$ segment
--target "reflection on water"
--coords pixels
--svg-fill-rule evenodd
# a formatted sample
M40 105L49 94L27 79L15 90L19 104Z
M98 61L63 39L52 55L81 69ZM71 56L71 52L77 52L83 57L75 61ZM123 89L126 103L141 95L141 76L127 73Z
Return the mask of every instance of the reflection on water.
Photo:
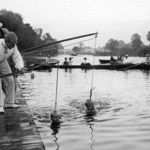
M88 115L85 115L85 119L86 123L89 127L90 131L91 141L90 149L93 150L95 140L94 137L94 121L93 123L94 119L94 116L90 115L92 116Z
M34 72L35 78L31 80L30 74L26 74L23 76L19 77L19 82L23 96L26 100L33 114L34 119L47 150L59 150L57 149L65 150L107 150L115 149L116 150L148 150L150 145L150 79L149 71L131 70L124 71L96 70L94 72L94 82L93 99L96 111L96 116L86 116L85 101L89 98L89 94L91 83L91 77L92 71L90 70L86 71L78 69L67 70L60 69L59 72L58 105L58 111L62 117L62 123L58 126L52 126L50 119L50 115L54 108L55 101L56 69L52 69L51 72Z
M52 122L50 127L52 130L52 134L54 137L54 141L56 145L56 150L59 150L59 145L57 135L58 131L59 133L60 124L54 124Z

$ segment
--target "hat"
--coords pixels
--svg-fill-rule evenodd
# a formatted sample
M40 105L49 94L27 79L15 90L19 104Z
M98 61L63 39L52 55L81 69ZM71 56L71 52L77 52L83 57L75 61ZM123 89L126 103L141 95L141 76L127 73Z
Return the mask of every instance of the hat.
M0 29L3 25L0 21Z

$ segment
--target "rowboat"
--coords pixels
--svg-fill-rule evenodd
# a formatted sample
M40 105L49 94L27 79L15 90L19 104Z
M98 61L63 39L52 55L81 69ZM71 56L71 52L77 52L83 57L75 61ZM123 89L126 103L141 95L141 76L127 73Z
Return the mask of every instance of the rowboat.
M109 60L103 59L99 59L100 64L103 64L110 63L110 58Z
M100 64L109 64L107 63L114 64L122 64L123 62L123 60L118 60L114 61L105 59L99 59Z
M94 65L94 66L89 64L73 65L58 65L48 64L47 63L40 65L38 64L37 64L35 65L35 70L46 70L54 68L67 69L94 69L92 68L97 69L101 69L116 70L126 70L131 69L146 70L150 70L150 64L143 63L137 64L128 63L126 64L104 64ZM39 65L39 68L38 66ZM37 67L36 66L37 65Z

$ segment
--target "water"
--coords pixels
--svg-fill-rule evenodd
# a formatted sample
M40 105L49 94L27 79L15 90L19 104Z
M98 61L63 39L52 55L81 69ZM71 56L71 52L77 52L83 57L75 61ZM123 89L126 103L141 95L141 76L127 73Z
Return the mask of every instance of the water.
M60 126L52 127L50 120L50 113L54 110L56 82L56 69L52 69L52 72L34 72L36 78L32 79L29 73L19 77L19 81L22 93L27 102L32 113L38 129L47 150L115 150L148 150L150 146L150 75L148 71L132 70L124 71L98 70L94 70L94 82L93 99L95 103L97 114L91 118L86 116L84 103L89 98L89 94L91 83L92 70L88 70L86 71L78 69L67 70L61 69L59 71L58 100L58 110L62 116L62 122ZM82 61L83 56L74 59L75 64ZM140 62L144 60L144 58L133 58L130 60ZM93 57L87 56L88 60L91 61ZM62 61L64 57L60 56L58 59ZM96 58L96 62L98 62L98 58Z

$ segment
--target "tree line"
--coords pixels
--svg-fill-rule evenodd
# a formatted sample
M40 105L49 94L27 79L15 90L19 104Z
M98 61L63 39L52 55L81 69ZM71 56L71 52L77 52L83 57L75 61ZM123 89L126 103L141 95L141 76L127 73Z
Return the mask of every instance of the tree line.
M125 43L124 41L120 40L120 41L113 39L107 40L109 41L105 44L104 49L106 50L110 50L110 54L115 55L124 55L129 54L131 56L145 56L146 54L150 54L150 45L146 45L142 42L141 37L138 33L134 33L131 37L131 39L129 43ZM150 41L150 31L149 31L146 36L148 41Z
M112 38L107 41L109 42L106 42L105 46L101 48L100 47L96 49L92 52L96 55L102 55L104 56L109 55L107 56L113 55L117 55L124 56L128 54L128 55L133 56L145 56L146 54L150 54L150 45L146 45L142 42L141 37L138 33L134 33L131 37L131 39L129 43L125 43L125 42L121 40L117 40ZM75 53L82 53L84 51L88 48L89 50L89 47L82 46L84 45L80 43L79 42L79 46L76 46L72 48L72 51ZM146 36L147 39L150 43L150 31L149 31Z
M3 9L4 10L0 10L0 22L3 23L3 27L7 28L10 31L12 31L16 33L18 37L18 47L20 51L41 45L50 43L55 42L58 40L53 38L52 38L50 34L51 33L43 33L43 29L41 28L36 28L32 27L29 23L24 23L23 20L22 16L18 13L17 13ZM150 45L146 45L142 42L141 37L138 33L134 33L131 37L131 39L129 43L125 43L125 42L121 40L117 40L112 38L107 41L109 42L106 42L105 46L101 48L98 48L94 51L96 55L125 55L127 54L131 56L145 56L146 54L150 54ZM63 48L64 47L60 44L56 44L38 49L34 50L39 52L37 53L29 53L30 57L31 55L38 56L56 55L58 54L58 50ZM90 49L90 47L83 46L81 42L79 45L72 48L72 51L76 53L82 53L86 48ZM147 39L150 43L150 31L149 31L146 36ZM103 48L103 51L99 50Z
M51 37L50 33L43 33L43 29L41 28L34 28L28 23L24 23L23 20L22 16L18 13L17 13L10 11L8 11L5 9L1 10L0 11L0 21L3 25L3 27L9 29L7 30L15 32L18 37L18 45L17 45L20 51L31 48L37 46L45 44L50 43L57 41L57 40ZM58 49L63 47L62 46L61 44L56 44L49 46L38 49L34 49L39 52L37 53L30 53L29 55L45 56L50 55L57 55L58 53ZM47 49L47 51L42 51L40 50L45 50L43 49Z

